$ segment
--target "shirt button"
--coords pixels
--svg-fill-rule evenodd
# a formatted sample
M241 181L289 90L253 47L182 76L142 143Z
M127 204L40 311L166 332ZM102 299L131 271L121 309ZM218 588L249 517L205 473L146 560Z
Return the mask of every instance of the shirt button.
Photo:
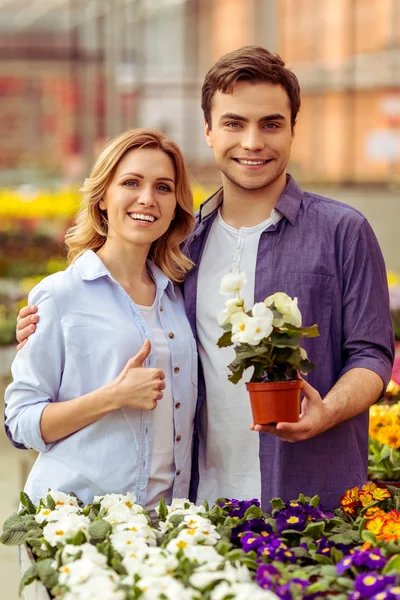
M175 404L175 408L178 409L181 407L181 403L179 402Z
M176 438L177 443L178 442L182 439L181 436L182 435L178 435Z
M164 311L163 310L163 308L161 305L159 308L160 312Z
M170 339L173 339L175 337L173 332L170 332L168 335Z
M180 370L179 367L175 367L174 369L174 373L177 374L181 371Z
M178 477L181 473L181 471L179 468L176 472L176 474Z

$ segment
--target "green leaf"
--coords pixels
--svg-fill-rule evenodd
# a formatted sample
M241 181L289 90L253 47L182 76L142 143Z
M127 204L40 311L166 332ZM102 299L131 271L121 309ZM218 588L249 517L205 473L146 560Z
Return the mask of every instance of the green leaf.
M85 534L82 530L80 530L72 537L67 539L66 542L67 543L74 545L79 546L86 542L87 540Z
M88 533L90 538L90 542L95 545L104 541L108 534L111 530L111 525L106 521L102 520L98 520L91 523L88 528Z
M55 510L56 508L56 503L52 496L49 494L47 494L46 501L47 507L51 510Z
M37 566L36 562L35 564L31 565L24 573L20 581L19 588L19 595L21 595L24 588L25 587L29 585L34 581L39 578L37 567Z
M45 587L50 589L54 587L58 582L58 573L56 569L52 565L54 561L50 558L39 561L36 563L38 575L39 575L40 579Z
M250 506L246 511L244 517L245 515L246 520L255 519L261 519L263 514L263 512L261 508L256 506Z
M160 500L159 505L159 509L158 516L159 520L164 521L165 521L167 516L168 516L168 510L166 506L165 499L163 496Z
M315 508L319 505L320 497L317 495L316 495L312 497L310 501L310 505L314 507Z
M228 379L231 383L236 384L239 382L243 375L245 368L243 365L241 365L231 375L228 376ZM227 366L230 368L230 365Z
M318 326L319 325L315 324L314 325L307 327L302 327L301 330L302 336L305 337L310 338L317 337L321 334L319 334Z
M13 546L17 545L18 546L23 545L25 542L26 544L27 534L25 527L24 530L9 529L2 534L0 538L0 543L1 543L7 546Z
M223 333L223 334L218 340L216 345L220 348L228 347L233 345L233 343L231 339L232 334L231 331L227 331Z
M400 554L391 557L390 559L385 566L383 570L383 574L387 574L392 572L395 573L399 573L400 571Z
M30 515L31 514L36 514L36 508L34 504L32 502L29 497L26 493L22 491L20 494L20 501L22 505L26 507Z
M14 528L14 526L19 527L20 525L24 525L24 521L22 517L16 513L14 513L14 514L7 518L5 522L3 524L3 530L4 532L11 528Z
M320 539L324 531L325 526L325 522L312 522L307 525L304 531L304 534L307 535L315 540Z
M344 577L338 577L336 580L339 585L347 589L352 590L354 585L354 583L353 579L348 578Z
M375 545L376 541L376 537L374 533L368 530L365 529L361 531L361 536L362 540L370 543L373 545Z
M273 510L281 510L285 508L285 504L281 498L273 498L270 502L271 505Z

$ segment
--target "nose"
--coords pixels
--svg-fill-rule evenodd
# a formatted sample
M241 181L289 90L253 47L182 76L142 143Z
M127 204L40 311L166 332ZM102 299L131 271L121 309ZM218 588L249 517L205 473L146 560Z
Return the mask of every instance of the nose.
M262 134L258 128L254 128L248 127L243 135L241 143L241 147L246 150L251 151L258 151L264 149L264 140Z
M138 199L138 203L143 206L150 207L155 206L154 192L151 186L144 186L141 190L141 192Z

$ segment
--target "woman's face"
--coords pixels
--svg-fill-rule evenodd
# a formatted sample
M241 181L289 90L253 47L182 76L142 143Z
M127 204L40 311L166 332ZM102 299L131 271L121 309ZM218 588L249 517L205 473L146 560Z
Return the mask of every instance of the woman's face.
M119 162L113 177L99 206L103 210L107 210L108 230L108 239L138 245L144 245L149 247L167 231L174 216L177 202L176 197L176 177L174 165L171 158L162 150L153 148L128 151Z

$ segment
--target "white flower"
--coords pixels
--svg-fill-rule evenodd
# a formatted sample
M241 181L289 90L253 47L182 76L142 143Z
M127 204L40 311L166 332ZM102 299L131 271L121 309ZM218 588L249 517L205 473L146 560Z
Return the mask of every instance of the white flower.
M292 301L290 306L289 311L286 316L285 321L290 324L291 324L296 327L301 327L302 325L302 316L300 311L298 307L298 300L296 296Z
M237 562L234 566L230 563L225 563L223 570L215 571L196 571L190 578L190 584L199 589L204 589L211 583L218 580L225 580L233 584L250 582L251 578L250 573L247 567Z
M264 302L268 307L274 304L276 309L283 315L282 318L274 319L273 325L280 327L285 322L295 326L296 327L301 327L302 319L300 311L298 307L298 302L297 297L293 299L285 293L281 292L278 292L266 298Z
M276 309L281 313L284 314L288 313L290 309L290 305L293 299L284 292L276 292L276 293L267 297L264 302L268 308L274 303Z
M254 583L237 583L232 587L228 582L223 581L212 590L210 597L211 600L223 600L227 597L232 598L232 600L247 600L251 597L251 600L271 600L279 598L274 593L268 590L264 590Z
M111 570L104 570L101 572L96 572L84 582L75 584L70 588L70 592L63 596L63 600L93 600L94 598L97 600L125 600L125 592L118 590L119 576Z
M232 330L232 336L231 338L233 343L247 343L247 323L250 318L247 314L243 312L244 313L237 313L231 316Z
M224 325L229 322L232 315L239 312L243 312L243 302L238 298L229 298L225 304L226 308L218 315L217 319L220 326Z
M98 551L96 547L89 543L85 543L79 546L67 544L63 547L61 555L61 560L64 565L75 561L78 554L80 555L80 558L85 558L89 560L93 563L105 567L107 564L107 560L106 556Z
M56 508L59 508L67 506L80 510L76 497L69 495L59 491L51 490L47 493L52 497L56 504Z
M136 585L139 589L143 590L143 594L140 596L141 600L191 600L198 597L195 591L184 587L182 583L172 577L172 576L167 575L162 577L145 577L139 580Z
M260 317L251 317L246 323L246 331L247 341L250 345L255 346L259 344L261 340L269 336L273 329L272 323L273 315L272 311L269 311L271 315Z
M95 574L104 572L104 568L93 562L88 558L82 558L65 565L62 565L59 569L59 583L68 587L71 588L76 585L86 581Z
M48 541L51 546L55 546L59 543L65 544L66 540L72 537L82 530L87 536L87 530L90 524L89 518L82 515L70 514L57 521L48 523L43 530L43 537Z
M247 281L246 279L246 275L243 271L242 273L228 273L224 275L221 281L220 288L220 295L228 295L239 291L243 288Z
M195 562L200 566L196 568L196 572L200 572L202 570L212 571L217 569L225 559L218 553L213 546L199 545L191 545L183 550L184 555L191 561Z

